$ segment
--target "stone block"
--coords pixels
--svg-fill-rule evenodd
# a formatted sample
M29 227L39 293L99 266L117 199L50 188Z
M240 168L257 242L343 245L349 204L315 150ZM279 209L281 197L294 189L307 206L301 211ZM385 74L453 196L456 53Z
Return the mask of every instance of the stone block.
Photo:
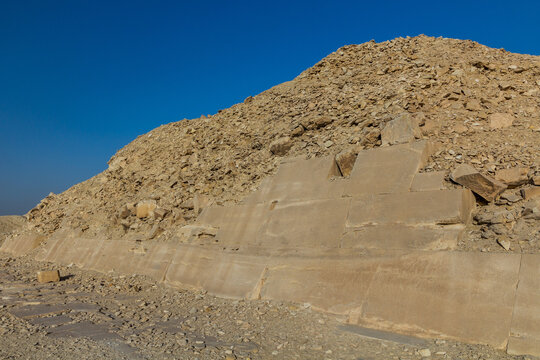
M356 228L348 228L341 240L341 248L356 248L375 249L432 250L445 250L454 249L464 232L464 225L446 226L410 226L398 224L388 224L386 225L369 225Z
M418 171L424 164L427 157L429 147L427 142L423 141L417 143L392 146L391 147L371 149L359 152L353 169L350 175L350 179L344 187L344 194L352 197L368 194L397 193L409 191L414 177Z
M257 236L262 225L267 222L270 210L273 204L263 203L261 204L247 204L231 206L213 206L205 209L197 220L197 225L203 225L210 226L217 229L214 241L225 246L252 245L255 243Z
M536 356L540 356L540 255L536 254L523 254L515 302L514 311L507 350L508 353L514 355L523 355L527 354Z
M400 115L396 118L388 122L381 132L382 145L390 145L406 143L414 141L415 137L420 137L420 130L417 121L413 119L411 115L406 113Z
M342 176L349 176L354 166L359 150L356 148L351 148L337 154L335 158L336 163L340 171Z
M332 200L316 200L297 202L278 202L268 215L268 222L264 224L256 239L256 246L276 248L320 247L333 248L339 247L340 238L343 232L351 199L334 199Z
M260 286L264 281L264 275L266 271L266 261L264 257L243 255L236 253L225 252L220 248L206 248L199 246L179 245L169 266L164 279L165 283L182 288L199 289L205 289L211 294L228 298L258 298Z
M351 312L350 322L411 335L447 337L462 341L488 344L497 348L502 348L506 345L512 317L515 290L517 283L521 255L489 253L443 252L417 252L384 259L379 263L378 269L371 282L369 293L363 306Z
M30 252L38 247L44 241L46 237L42 235L35 233L31 233L27 234L24 234L7 238L2 244L0 251L6 252L11 254L15 256L19 256L24 255Z
M412 192L393 194L369 195L357 199L353 199L347 221L347 227L359 227L365 225L402 224L411 225L426 225L459 224L468 222L475 205L474 198L471 192L465 189L457 189L453 190L447 190Z
M139 218L144 218L153 216L154 212L154 211L157 207L157 204L155 200L146 200L139 202L136 206L136 216Z
M506 113L494 113L489 116L490 128L493 129L497 129L506 128L512 126L514 120L514 116L510 114Z
M411 191L422 191L441 190L446 189L444 185L446 173L445 171L438 171L436 172L420 173L415 175L411 187Z
M471 166L463 164L459 166L450 174L450 178L455 182L471 190L483 198L488 201L494 201L497 197L500 194L508 187L499 181L482 174Z
M251 203L269 203L275 201L324 199L334 197L329 179L334 176L341 176L333 156L325 156L327 157L313 158L308 160L296 158L291 159L282 163L279 168L276 174L267 181L263 181L259 189L244 201L246 204Z
M41 283L56 282L60 281L60 274L58 270L51 270L49 271L38 271L37 274L37 281Z

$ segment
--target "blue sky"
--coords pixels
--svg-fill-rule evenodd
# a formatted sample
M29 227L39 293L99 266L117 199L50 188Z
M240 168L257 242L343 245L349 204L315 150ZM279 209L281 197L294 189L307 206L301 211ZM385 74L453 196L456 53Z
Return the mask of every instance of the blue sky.
M539 2L508 1L380 1L374 2L354 1L160 1L0 0L0 215L25 213L51 191L57 193L104 170L108 159L119 149L137 136L165 123L217 112L277 84L291 79L329 53L346 44L362 43L371 40L382 41L401 36L422 34L475 40L486 45L522 53L540 55Z

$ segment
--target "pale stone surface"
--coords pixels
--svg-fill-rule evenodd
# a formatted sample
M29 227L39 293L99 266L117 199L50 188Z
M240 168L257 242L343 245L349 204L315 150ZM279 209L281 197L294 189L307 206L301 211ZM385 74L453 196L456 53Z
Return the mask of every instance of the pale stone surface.
M443 334L454 339L467 339L501 348L506 344L512 316L515 289L518 279L520 255L449 252L437 252L427 253L417 252L382 261L371 283L369 294L364 305L358 311L358 324L369 325L389 330L414 334Z
M455 224L468 222L475 203L472 194L467 189L458 189L454 190L447 190L375 195L369 195L352 201L346 226L353 227L371 224L375 225L396 223L412 225L425 224Z
M458 225L454 227L444 226L410 226L399 224L391 224L387 225L371 225L354 228L348 228L341 240L341 248L391 249L428 250L447 250L455 248L459 239L463 236L464 226Z
M534 255L524 254L522 260L518 286L517 290L511 329L507 350L508 354L519 355L528 354L540 356L540 256Z
M419 137L420 131L416 120L412 118L409 113L405 113L398 116L398 117L390 121L386 124L384 128L381 132L382 145L390 145L406 143L414 141L415 137Z
M445 171L439 171L435 172L421 173L415 175L411 187L411 191L420 191L441 190L445 189L444 183L445 179L446 173Z
M334 248L339 247L340 236L344 230L347 213L349 209L350 199L336 199L332 200L317 200L298 202L280 202L270 211L268 221L262 228L260 235L257 239L257 245L272 248L278 248L282 247L293 248L299 247Z
M289 151L293 144L291 139L288 137L283 137L278 139L277 139L270 144L270 151L275 155L283 156L284 155Z
M353 168L359 151L355 148L351 148L341 152L336 155L335 160L340 171L342 176L349 176Z
M351 196L357 196L365 194L376 194L385 193L404 192L410 189L413 179L417 172L423 165L426 157L425 152L428 146L427 142L420 142L420 149L409 144L399 145L383 148L362 151L358 155L348 183L345 187L345 194Z
M504 169L498 170L495 175L495 179L496 179L504 183L510 188L517 187L524 184L528 182L528 175L529 169L522 167L513 167L515 168Z
M25 234L7 238L3 243L0 250L11 254L16 256L20 256L25 254L31 251L36 248L44 241L45 237L42 235L34 233Z
M41 283L56 282L60 281L60 274L58 270L50 270L48 271L39 271L37 274L37 281Z
M491 201L495 200L499 194L503 192L507 187L506 185L488 176L482 174L471 166L467 165L460 165L450 174L450 178L455 182L468 188L486 200Z
M157 207L157 204L155 200L146 200L139 202L136 206L136 216L139 218L144 218L153 216L154 212L154 211Z

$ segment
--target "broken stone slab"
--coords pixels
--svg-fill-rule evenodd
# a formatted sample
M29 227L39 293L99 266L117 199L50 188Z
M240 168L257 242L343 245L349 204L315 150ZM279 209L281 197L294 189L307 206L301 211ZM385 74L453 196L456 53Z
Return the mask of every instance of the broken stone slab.
M417 121L408 113L403 113L396 118L388 122L381 132L382 145L392 145L412 142L415 138L419 138L421 133Z
M0 251L6 252L16 256L24 255L33 250L37 248L46 238L45 236L40 234L34 233L30 233L14 236L9 237L1 244Z
M444 183L446 175L446 171L439 171L435 172L420 173L415 175L411 186L411 191L422 191L441 190L445 189Z
M514 188L522 185L528 183L528 175L529 169L522 167L513 167L515 168L504 169L498 170L495 175L495 179L496 179L506 184L510 188Z
M459 166L450 174L450 178L455 182L471 190L486 200L491 202L495 200L499 194L503 192L507 187L506 185L492 178L482 174L470 165L463 164Z
M356 148L351 148L341 152L336 155L335 160L339 169L343 177L349 176L354 166L359 150Z
M37 274L37 281L41 283L56 282L60 281L60 274L58 270L51 270L49 271L38 271Z

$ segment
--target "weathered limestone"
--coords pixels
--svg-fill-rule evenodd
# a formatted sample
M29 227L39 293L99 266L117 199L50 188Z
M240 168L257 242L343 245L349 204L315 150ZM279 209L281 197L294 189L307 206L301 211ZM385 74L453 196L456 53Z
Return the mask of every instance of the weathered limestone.
M45 237L39 234L35 233L35 234L22 235L20 236L7 238L4 242L0 248L0 250L11 254L15 256L20 256L26 254L31 251L38 247L45 238Z
M428 142L420 142L415 144L406 144L384 148L380 148L362 151L358 155L353 169L350 176L350 180L346 183L344 193L346 195L354 197L367 194L376 194L406 192L409 191L414 178L420 168L424 165L430 150Z
M416 174L413 180L411 187L411 191L424 191L441 190L445 189L444 183L446 174L446 172L442 171L436 171L438 172L420 173Z
M506 113L494 113L489 116L490 128L493 129L497 129L506 128L512 126L514 119L513 115Z
M347 220L347 226L352 227L365 225L396 224L420 225L424 224L433 225L467 223L475 204L473 195L467 189L458 189L456 190L449 190L373 195L366 196L353 200Z
M381 132L381 138L383 146L388 145L392 145L406 143L414 141L415 137L420 137L420 130L417 123L411 116L409 113L404 113L399 116L395 119L389 121Z
M521 193L522 197L526 200L538 198L540 198L540 186L532 186L532 187L521 189Z
M508 345L508 352L540 354L538 330L540 257L536 255L452 252L464 232L475 204L474 194L468 189L444 189L444 172L418 174L431 151L427 141L359 151L348 178L342 176L350 158L339 167L334 157L285 160L274 177L265 180L259 189L240 204L228 206L205 205L196 222L182 228L172 242L85 239L76 234L57 232L37 251L37 259L78 266L99 271L146 275L176 287L202 289L221 297L284 300L310 304L316 309L332 313L353 324L424 337L434 336L487 344L500 348ZM33 238L7 240L2 249L22 253L36 248ZM485 190L484 177L474 174L471 181L465 170L465 184L480 183L479 192ZM489 187L488 195L499 190Z
M514 188L527 183L528 181L528 175L529 169L522 167L513 167L515 168L504 169L498 170L495 175L495 179L496 179L506 184L510 188Z
M540 256L525 254L522 256L521 269L519 277L519 282L515 299L514 312L507 350L508 354L520 355L527 354L540 355Z
M43 283L56 282L60 281L60 274L58 270L52 270L48 271L38 271L37 274L37 278L38 282Z
M492 178L482 174L472 167L468 165L459 165L450 175L451 179L455 182L468 188L483 198L488 201L494 201L507 187L506 185Z

